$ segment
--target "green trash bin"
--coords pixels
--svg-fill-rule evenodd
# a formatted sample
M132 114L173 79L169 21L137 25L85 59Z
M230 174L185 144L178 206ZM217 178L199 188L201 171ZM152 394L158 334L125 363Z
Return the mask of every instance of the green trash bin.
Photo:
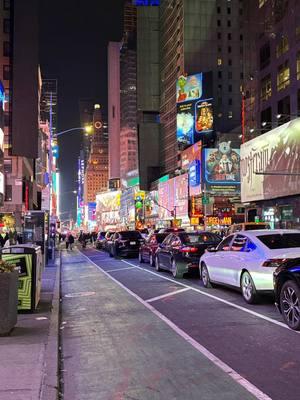
M2 259L13 264L15 264L19 272L18 303L18 312L32 312L36 309L40 299L40 298L43 264L43 256L40 246L28 244L23 244L6 247L1 249Z

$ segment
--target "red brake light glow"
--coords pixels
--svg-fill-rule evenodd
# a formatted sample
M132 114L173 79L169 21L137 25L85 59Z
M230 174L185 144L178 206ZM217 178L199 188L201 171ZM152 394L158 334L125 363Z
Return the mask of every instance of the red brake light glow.
M182 248L181 247L181 251L185 253L193 253L198 251L199 250L195 247L189 247L187 246Z

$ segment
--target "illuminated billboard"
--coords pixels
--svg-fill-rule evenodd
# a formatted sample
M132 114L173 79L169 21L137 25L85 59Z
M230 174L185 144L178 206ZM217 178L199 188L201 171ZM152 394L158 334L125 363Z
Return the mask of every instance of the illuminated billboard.
M159 218L163 220L168 219L172 219L175 215L176 210L176 217L181 218L188 216L188 174L184 174L175 177L164 182L160 182L158 186L158 202L161 207L159 207Z
M230 142L221 142L218 148L204 149L204 166L203 164L205 189L208 192L224 194L238 193L240 189L240 150L231 148Z
M183 149L199 141L203 136L213 132L213 110L212 87L212 72L206 72L188 76L180 76L177 81L176 86L177 118L176 122L177 126L177 140L180 145L181 149Z
M200 99L202 96L202 73L198 73L190 76L186 76L182 75L177 79L176 86L176 99L177 103L180 103L188 101Z
M256 201L299 194L300 190L300 177L299 173L300 169L300 118L297 118L245 143L241 147L241 194L242 202Z

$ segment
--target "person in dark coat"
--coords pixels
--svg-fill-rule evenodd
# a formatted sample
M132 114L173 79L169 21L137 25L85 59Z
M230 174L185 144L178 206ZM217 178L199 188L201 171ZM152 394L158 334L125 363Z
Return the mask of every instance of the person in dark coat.
M71 232L68 237L68 240L70 249L71 251L74 243L74 237Z

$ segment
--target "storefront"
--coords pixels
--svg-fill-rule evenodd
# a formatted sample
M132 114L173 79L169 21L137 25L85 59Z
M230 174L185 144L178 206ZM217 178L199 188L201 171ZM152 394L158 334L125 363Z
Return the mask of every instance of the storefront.
M300 118L297 118L266 133L242 145L241 150L241 191L242 201L245 205L247 218L248 221L260 220L269 222L272 228L300 228L300 173Z

